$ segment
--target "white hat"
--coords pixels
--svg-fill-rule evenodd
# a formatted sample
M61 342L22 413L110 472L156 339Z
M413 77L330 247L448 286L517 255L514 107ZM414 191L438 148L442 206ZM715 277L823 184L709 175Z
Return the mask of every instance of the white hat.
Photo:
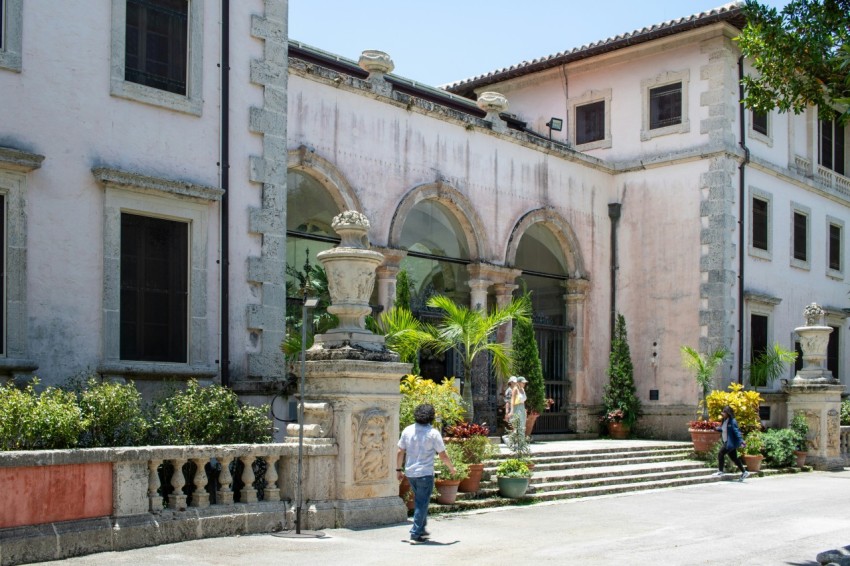
M515 376L511 376L508 380L508 383L516 383L518 380L519 379Z
M517 376L516 379L517 382L527 383L527 379L526 378L521 376Z

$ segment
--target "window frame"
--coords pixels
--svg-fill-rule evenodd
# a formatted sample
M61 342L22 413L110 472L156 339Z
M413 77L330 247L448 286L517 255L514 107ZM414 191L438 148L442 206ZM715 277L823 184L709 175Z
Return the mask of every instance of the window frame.
M612 148L611 123L611 112L612 90L608 89L587 91L583 95L569 99L568 104L568 110L570 118L569 133L569 140L575 149L581 151L587 151L595 149ZM577 108L599 102L604 102L604 138L581 144L577 144Z
M103 355L99 371L108 375L135 375L158 374L211 377L217 374L217 368L208 362L213 341L207 321L208 258L209 240L208 227L213 215L213 204L221 200L222 190L179 181L146 176L106 167L98 167L91 171L104 190L103 263ZM188 354L187 363L126 360L120 359L121 213L129 213L189 223L189 283L187 334Z
M187 47L186 76L186 94L182 95L125 80L127 0L112 0L111 59L110 93L115 96L198 116L202 115L203 46L204 0L189 0Z
M772 234L773 230L773 199L772 194L754 187L750 187L749 196L749 223L748 230L749 234L748 251L751 256L770 261L772 260L773 238ZM754 246L754 210L753 201L757 199L766 202L767 206L767 225L766 229L767 249L762 249Z
M642 101L642 118L641 141L647 141L653 138L666 135L686 133L690 131L689 108L689 89L690 73L689 68L681 71L662 73L651 79L645 79L641 81ZM681 123L655 128L650 128L650 93L654 89L681 82Z
M746 310L746 342L744 345L744 350L747 362L751 364L753 360L752 353L753 346L752 327L753 317L758 316L765 317L767 321L766 339L767 347L771 347L775 341L774 334L774 321L775 307L781 303L782 299L759 293L751 292L746 292L744 298ZM758 386L757 389L768 390L775 386L776 382L772 385ZM749 374L746 381L749 382Z
M845 222L838 218L827 215L825 224L826 232L825 240L826 244L825 256L826 274L829 277L838 280L843 280L845 275L845 263L844 256L846 248L844 243L845 239ZM831 264L832 246L832 236L831 231L833 227L837 227L840 231L839 242L839 262L840 264L838 269L834 269Z
M846 126L840 126L835 119L828 121L819 119L816 119L817 125L817 159L818 165L827 169L838 175L847 176L848 170L848 138ZM824 152L823 135L823 128L825 123L829 123L831 127L830 150L830 155L831 163L827 165L823 163ZM841 164L840 171L836 166L836 132L841 130L842 142Z
M755 129L754 124L755 126L756 111L750 108L747 132L749 138L763 143L769 147L773 147L772 131L773 125L772 113L768 112L764 113L766 126L766 130L764 133Z
M23 16L23 0L0 0L0 10L4 10L2 21L3 28L0 37L0 68L15 72L22 72L22 38Z
M810 270L811 264L812 223L811 210L810 208L801 204L792 202L790 212L790 265L799 269ZM796 232L795 215L799 214L806 217L806 232L805 237L806 259L802 260L795 257L795 246Z

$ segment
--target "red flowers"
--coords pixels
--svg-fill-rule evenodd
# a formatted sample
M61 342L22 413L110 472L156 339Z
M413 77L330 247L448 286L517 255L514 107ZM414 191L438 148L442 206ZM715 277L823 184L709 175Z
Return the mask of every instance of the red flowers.
M482 436L487 437L489 434L489 428L485 425L481 425L473 423L464 422L445 428L445 435L450 438L461 439L467 439L474 436Z

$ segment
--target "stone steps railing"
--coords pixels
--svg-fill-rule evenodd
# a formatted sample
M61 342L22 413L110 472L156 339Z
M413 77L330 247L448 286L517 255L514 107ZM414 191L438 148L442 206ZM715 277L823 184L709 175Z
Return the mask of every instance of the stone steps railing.
M845 466L850 466L850 426L840 426L840 437L839 441L840 445L840 454L843 459Z

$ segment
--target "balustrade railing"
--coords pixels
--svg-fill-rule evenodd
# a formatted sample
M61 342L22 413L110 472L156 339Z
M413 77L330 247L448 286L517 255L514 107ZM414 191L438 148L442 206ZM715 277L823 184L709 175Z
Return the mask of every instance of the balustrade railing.
M844 461L844 466L850 466L850 426L840 426L840 454Z

